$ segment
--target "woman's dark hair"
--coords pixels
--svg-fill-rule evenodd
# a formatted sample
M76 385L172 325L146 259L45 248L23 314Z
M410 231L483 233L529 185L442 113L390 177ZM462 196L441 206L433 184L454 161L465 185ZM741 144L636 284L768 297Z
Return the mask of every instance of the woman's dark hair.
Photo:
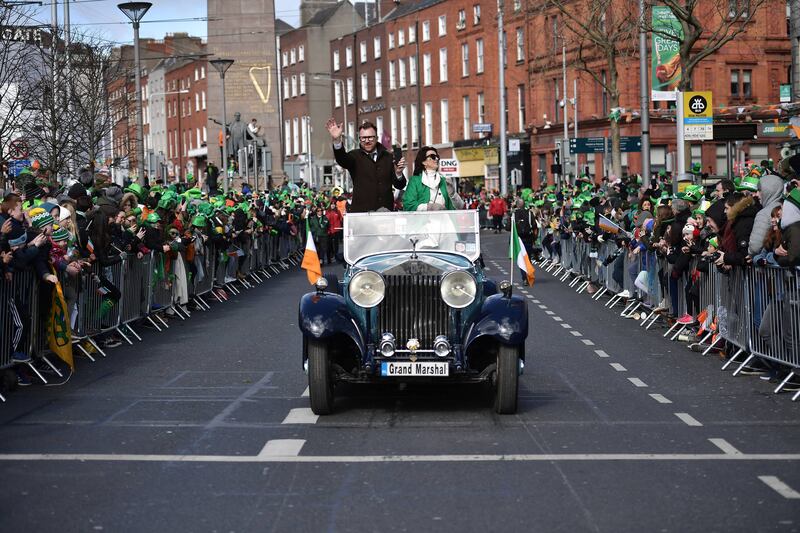
M769 251L774 251L777 247L781 245L782 239L782 232L780 227L772 227L771 224L763 243L763 247ZM777 205L771 211L770 218L774 218L778 216L783 206Z
M422 175L424 168L423 163L426 158L429 151L434 151L438 156L438 150L431 146L422 146L418 151L415 158L414 166L412 174L415 175Z

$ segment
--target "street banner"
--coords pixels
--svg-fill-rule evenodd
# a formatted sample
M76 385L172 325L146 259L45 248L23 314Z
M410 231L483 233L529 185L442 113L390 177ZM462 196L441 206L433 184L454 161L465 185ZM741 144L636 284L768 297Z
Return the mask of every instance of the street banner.
M683 31L680 23L669 8L664 6L653 6L652 11L652 38L651 63L652 67L651 80L651 101L674 101L676 97L674 92L677 88L681 77L681 70L679 48L679 42L683 37ZM675 35L675 39L668 38Z
M713 140L713 116L712 95L712 91L695 91L691 92L685 92L683 96L683 116L684 140Z

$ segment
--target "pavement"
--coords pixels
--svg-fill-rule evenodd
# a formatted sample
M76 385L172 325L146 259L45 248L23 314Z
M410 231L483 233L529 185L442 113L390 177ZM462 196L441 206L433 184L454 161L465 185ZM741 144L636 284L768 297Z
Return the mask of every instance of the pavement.
M0 525L3 531L168 531L172 532L321 531L678 531L800 531L800 423L797 404L758 378L721 373L719 357L700 355L639 326L539 270L534 288L514 286L529 301L530 331L517 415L499 416L491 410L491 392L484 386L399 385L338 387L335 415L317 418L309 409L296 311L299 297L309 289L304 272L294 268L185 321L172 320L168 332L141 331L144 342L113 349L95 364L79 359L77 372L64 386L31 386L11 394L0 408ZM508 279L507 234L486 233L482 245L490 277Z

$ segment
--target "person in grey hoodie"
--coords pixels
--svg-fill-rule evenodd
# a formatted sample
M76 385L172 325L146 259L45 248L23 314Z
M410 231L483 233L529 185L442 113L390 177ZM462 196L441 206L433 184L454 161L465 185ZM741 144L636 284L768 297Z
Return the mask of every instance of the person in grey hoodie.
M763 250L764 242L771 225L771 213L773 208L782 204L783 198L784 180L778 176L769 174L762 177L759 181L758 189L762 207L758 212L755 217L749 240L748 250L750 256L755 256Z

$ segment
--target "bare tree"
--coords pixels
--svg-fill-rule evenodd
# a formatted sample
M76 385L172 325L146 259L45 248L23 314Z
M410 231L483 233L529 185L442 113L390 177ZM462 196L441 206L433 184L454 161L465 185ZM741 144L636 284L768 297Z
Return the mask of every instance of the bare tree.
M648 17L644 19L645 29L650 32L678 42L681 72L677 90L683 91L691 90L693 72L700 62L714 53L741 34L747 31L754 16L772 0L657 0L656 2L648 1L648 9L656 5L666 6L680 23L683 35L674 35L653 27ZM773 1L779 12L782 3Z
M544 0L537 9L549 13L557 13L561 28L561 37L567 41L570 50L571 66L587 74L607 92L610 109L619 108L622 89L619 78L620 60L635 55L637 43L635 39L638 29L637 19L633 14L637 12L636 0ZM622 169L620 146L620 128L617 119L611 118L610 124L612 163L612 173L621 177Z

